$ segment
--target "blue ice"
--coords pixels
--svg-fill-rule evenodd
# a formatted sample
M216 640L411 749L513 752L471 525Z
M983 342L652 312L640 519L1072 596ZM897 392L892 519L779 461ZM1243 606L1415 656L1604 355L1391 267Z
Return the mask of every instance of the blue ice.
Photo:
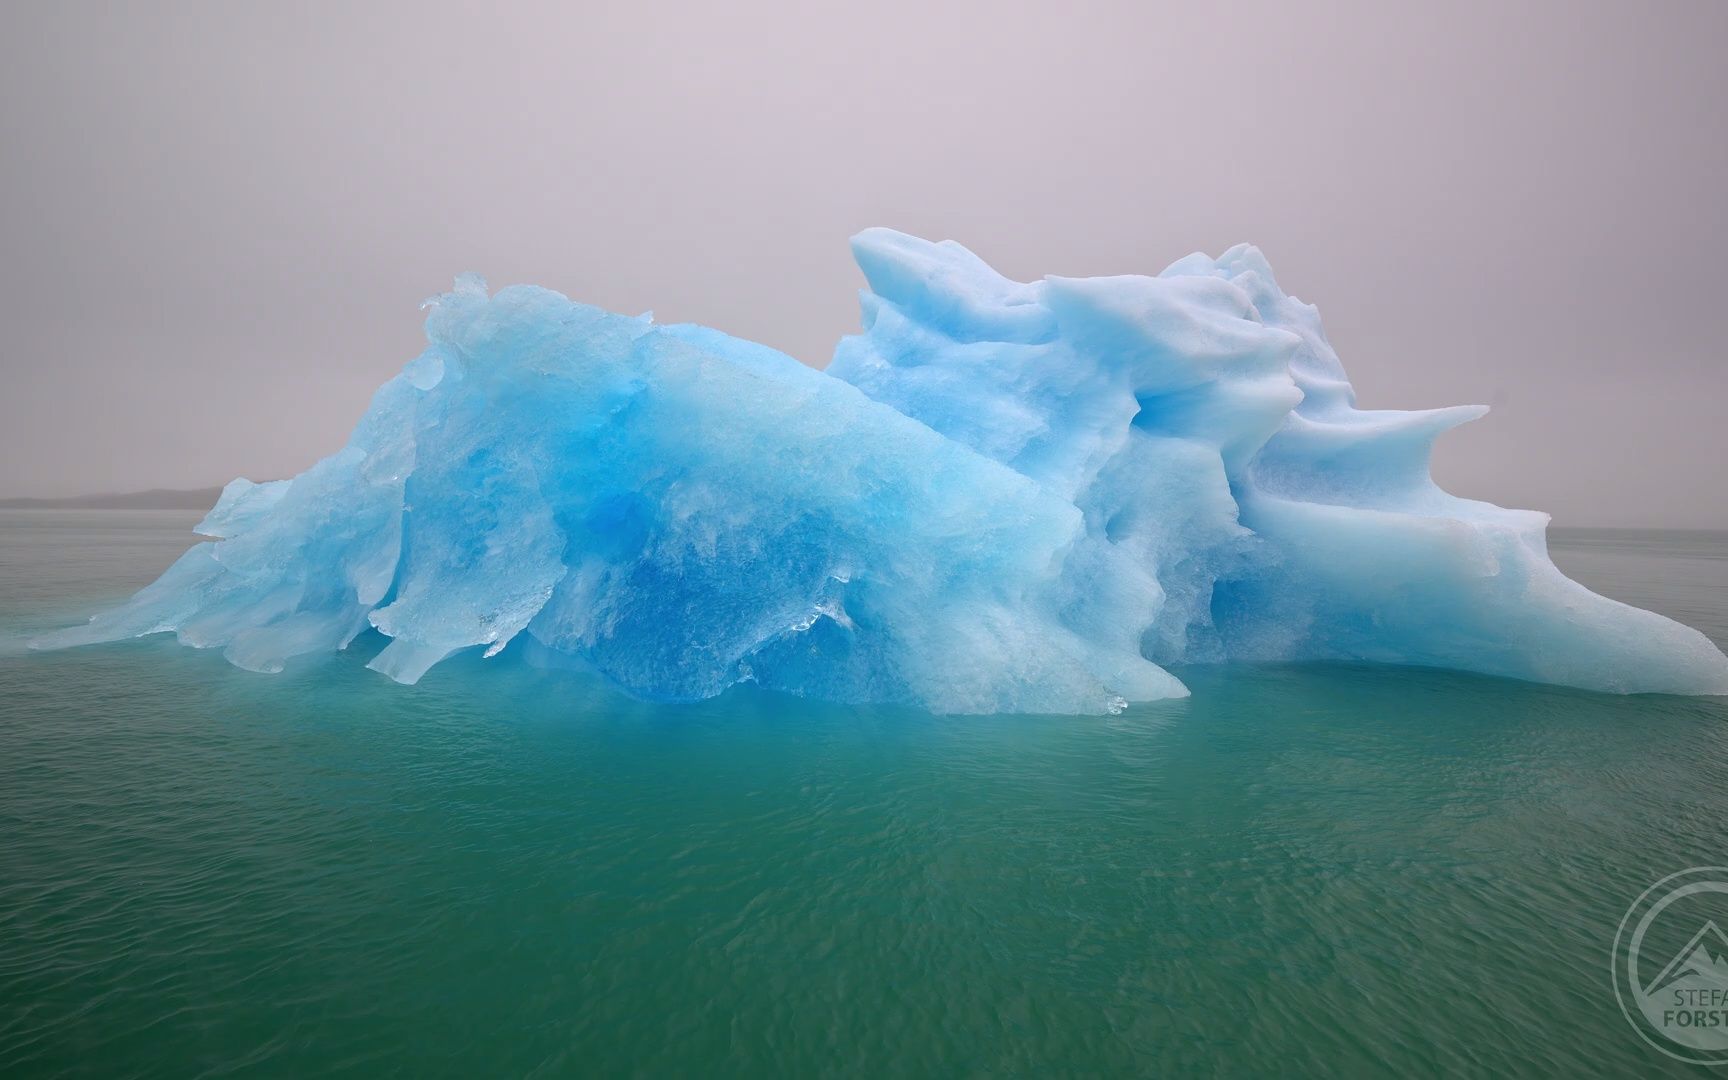
M407 684L459 650L520 651L540 662L586 667L642 698L684 702L744 682L831 701L906 703L941 713L1096 712L1188 693L1170 667L1227 661L1344 660L1450 668L1604 691L1728 694L1728 659L1697 630L1597 595L1563 576L1545 553L1546 515L1451 496L1431 481L1428 458L1436 436L1487 411L1475 406L1419 411L1362 410L1313 308L1284 293L1256 248L1185 257L1159 275L1008 281L963 247L872 228L852 240L865 280L862 333L842 340L827 372L711 329L612 314L533 286L490 292L471 274L429 305L427 350L378 391L347 446L290 481L231 483L196 532L207 537L125 605L36 642L45 649L166 632L262 673L377 633L388 640L369 666Z

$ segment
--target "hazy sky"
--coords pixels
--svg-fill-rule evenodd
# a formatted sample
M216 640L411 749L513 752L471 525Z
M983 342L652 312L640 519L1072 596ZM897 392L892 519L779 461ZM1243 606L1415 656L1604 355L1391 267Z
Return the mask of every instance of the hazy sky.
M288 476L341 445L373 389L421 347L419 301L470 268L497 285L533 281L614 309L706 323L823 365L858 317L847 236L875 223L965 243L1012 277L1156 272L1181 255L1249 240L1266 250L1285 288L1319 305L1366 408L1491 403L1495 413L1443 440L1436 473L1454 492L1552 511L1560 523L1728 525L1728 361L1721 302L1728 280L1728 2L1710 0L1400 4L920 3L659 5L655 4L348 5L8 3L0 35L0 494L62 494Z

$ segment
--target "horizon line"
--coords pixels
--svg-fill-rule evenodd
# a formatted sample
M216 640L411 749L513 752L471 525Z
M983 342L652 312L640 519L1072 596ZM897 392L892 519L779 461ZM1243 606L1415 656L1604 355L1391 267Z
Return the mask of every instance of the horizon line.
M226 484L212 484L192 488L157 487L127 491L112 491L60 496L0 495L0 509L182 509L186 510L211 509ZM1551 513L1550 527L1563 529L1640 530L1658 530L1696 532L1728 532L1728 523L1717 525L1684 525L1652 523L1633 525L1586 524L1573 522L1555 522ZM151 505L144 500L161 499L158 505ZM95 505L103 502L123 503L128 505ZM193 498L206 501L194 503Z

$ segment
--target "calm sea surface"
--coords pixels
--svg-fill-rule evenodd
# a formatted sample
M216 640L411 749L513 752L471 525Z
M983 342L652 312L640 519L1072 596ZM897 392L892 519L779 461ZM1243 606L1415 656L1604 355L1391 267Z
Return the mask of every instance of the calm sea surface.
M464 656L406 689L362 668L374 646L268 677L162 639L43 655L22 653L18 635L80 618L150 579L187 545L195 513L0 511L0 1076L725 1075L1636 1075L1685 1071L1641 1042L1619 1013L1608 974L1610 942L1629 902L1658 877L1691 865L1728 863L1728 699L1604 696L1463 675L1357 667L1185 670L1195 697L1106 717L937 718L904 711L833 708L741 691L701 706L644 707L572 676ZM1566 531L1553 538L1560 565L1601 592L1675 616L1728 643L1728 533Z

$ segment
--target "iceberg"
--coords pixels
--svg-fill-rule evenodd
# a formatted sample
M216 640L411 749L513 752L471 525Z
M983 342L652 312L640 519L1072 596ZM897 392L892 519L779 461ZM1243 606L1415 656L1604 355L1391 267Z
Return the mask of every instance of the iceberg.
M1546 555L1546 515L1451 496L1429 476L1433 440L1486 409L1362 410L1313 308L1284 293L1256 248L1185 257L1158 275L1009 281L960 245L871 228L852 241L865 280L862 333L843 339L827 371L711 329L610 313L533 286L490 290L473 274L428 303L427 349L378 391L346 447L289 481L232 481L196 531L205 538L123 606L32 643L48 649L164 632L260 673L381 634L371 668L407 684L459 650L518 651L535 662L584 668L647 700L697 701L744 682L835 702L908 704L939 713L1095 713L1188 693L1171 668L1201 663L1339 660L1440 667L1618 693L1728 694L1728 659L1699 631L1595 594L1563 576Z

